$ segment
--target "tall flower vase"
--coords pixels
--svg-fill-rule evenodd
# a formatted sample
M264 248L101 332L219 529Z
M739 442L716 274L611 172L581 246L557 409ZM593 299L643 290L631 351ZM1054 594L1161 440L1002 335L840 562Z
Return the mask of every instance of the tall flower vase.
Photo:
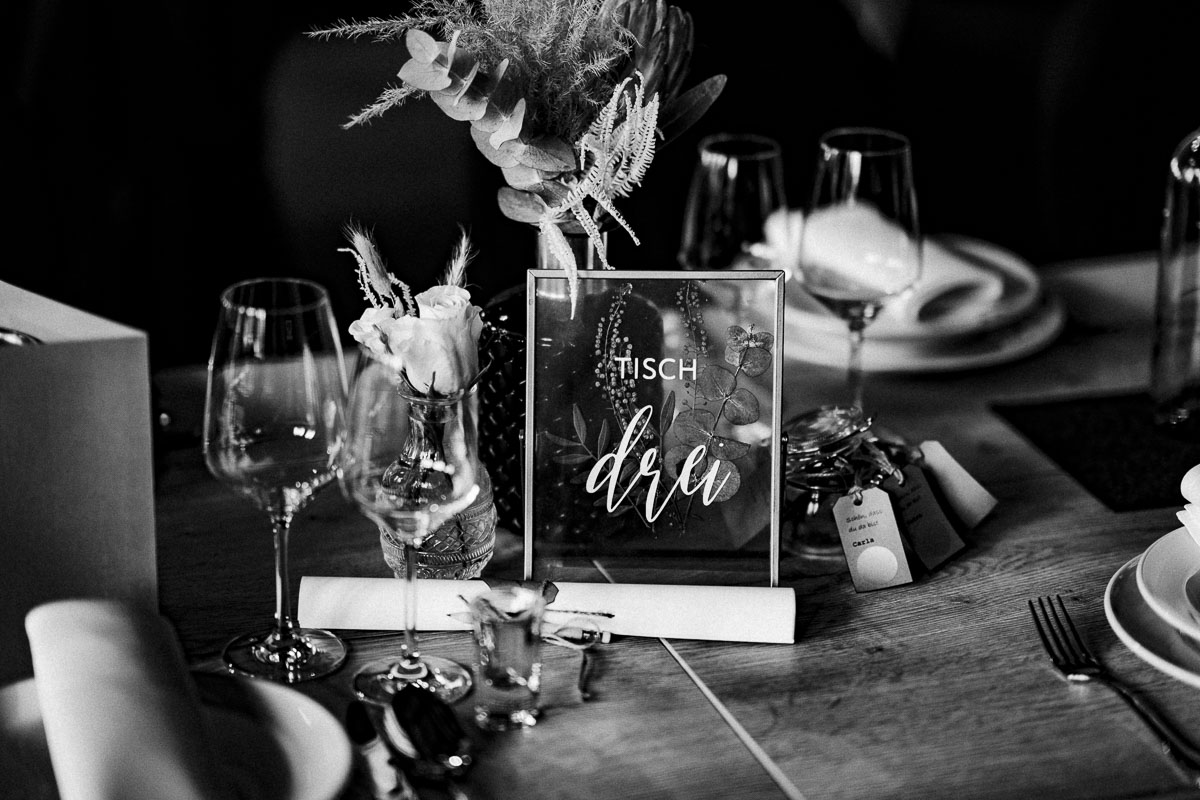
M479 383L480 405L480 458L493 478L492 493L498 516L496 524L517 535L524 533L524 453L526 326L526 285L522 282L496 295L482 310L485 323L480 355L485 371ZM567 233L566 238L581 271L597 268L596 253L589 239L583 234ZM543 237L538 234L535 265L539 269L555 269L559 267Z
M405 578L408 557L415 558L416 575L420 579L452 579L465 580L478 577L492 557L495 543L497 514L489 472L480 459L478 446L479 396L474 388L458 403L450 405L413 401L410 406L410 431L404 459L414 464L445 462L443 447L449 441L464 449L462 460L471 465L476 472L479 491L475 501L461 512L431 532L418 548L406 547L384 527L380 527L380 541L384 559L397 578Z

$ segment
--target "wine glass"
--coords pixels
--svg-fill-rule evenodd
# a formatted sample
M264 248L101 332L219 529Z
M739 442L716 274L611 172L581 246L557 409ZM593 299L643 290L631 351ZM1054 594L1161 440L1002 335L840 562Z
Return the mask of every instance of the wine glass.
M276 581L275 625L269 631L238 636L225 647L223 658L232 672L289 683L325 676L340 667L347 654L346 644L329 631L298 628L293 618L288 569L288 540L293 517L323 488L333 481L346 392L346 370L333 312L325 289L312 281L290 278L263 278L236 283L223 292L208 366L202 447L208 469L221 482L267 511L274 534Z
M340 484L346 497L370 520L383 528L405 548L404 639L398 661L372 666L356 675L353 688L362 699L385 704L402 687L413 682L451 703L466 695L473 683L469 668L448 659L420 655L416 640L417 571L415 553L429 533L469 506L481 490L479 485L476 394L473 388L446 395L420 395L407 381L397 359L361 347L348 402L345 437L339 459Z
M678 260L682 268L693 270L712 270L745 267L753 263L752 247L765 241L764 226L771 213L786 206L781 150L779 144L771 138L754 134L723 133L705 137L699 144L699 161L693 175L687 200Z
M821 136L811 201L804 222L798 275L802 288L848 323L850 344L848 371L848 391L854 406L863 406L862 349L865 329L888 300L910 288L918 280L923 262L909 140L901 134L877 128L838 128Z

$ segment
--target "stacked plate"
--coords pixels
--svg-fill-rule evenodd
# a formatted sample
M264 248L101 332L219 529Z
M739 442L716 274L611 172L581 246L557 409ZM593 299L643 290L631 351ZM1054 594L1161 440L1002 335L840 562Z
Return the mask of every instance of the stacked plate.
M1105 612L1111 626L1120 639L1138 656L1156 668L1182 681L1200 688L1200 545L1186 527L1180 527L1157 540L1144 552L1121 567L1110 580L1105 593Z
M1039 277L1030 264L999 246L964 236L943 236L924 240L923 276L909 292L890 301L867 329L862 354L864 371L910 373L947 372L1002 364L1025 357L1049 345L1062 329L1066 314L1058 298L1044 291ZM785 323L787 357L838 368L846 365L848 332L846 322L832 314L804 291L802 285L794 280L788 283Z

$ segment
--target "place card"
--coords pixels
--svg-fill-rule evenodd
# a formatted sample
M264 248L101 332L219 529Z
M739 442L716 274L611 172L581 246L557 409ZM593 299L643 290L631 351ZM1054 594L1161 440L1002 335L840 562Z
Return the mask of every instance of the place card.
M881 486L892 498L899 517L903 534L916 557L927 570L932 570L963 549L965 545L945 513L935 492L929 483L923 470L917 465L911 464L902 468L903 482L890 478Z
M841 498L834 505L833 512L853 582L858 592L869 591L910 583L913 577L890 495L880 488L868 488L859 493L852 493Z
M952 511L967 528L971 529L978 525L997 505L997 499L992 495L954 459L939 441L926 441L921 443L919 448L923 456L922 465L933 477Z

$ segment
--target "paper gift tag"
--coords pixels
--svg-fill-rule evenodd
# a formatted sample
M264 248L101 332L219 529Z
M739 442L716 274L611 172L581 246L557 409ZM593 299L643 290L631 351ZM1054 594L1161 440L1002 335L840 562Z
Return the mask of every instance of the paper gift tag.
M920 467L911 464L903 468L903 484L890 477L882 486L894 500L895 509L899 516L903 532L913 552L926 569L932 570L966 546L943 511L941 504Z
M974 528L997 506L997 500L957 462L938 441L925 441L919 445L924 457L924 466L930 472L955 515L969 528Z
M854 494L840 498L835 504L833 512L853 582L857 591L869 591L909 583L913 580L890 497L883 489L871 488L863 491L857 502Z

